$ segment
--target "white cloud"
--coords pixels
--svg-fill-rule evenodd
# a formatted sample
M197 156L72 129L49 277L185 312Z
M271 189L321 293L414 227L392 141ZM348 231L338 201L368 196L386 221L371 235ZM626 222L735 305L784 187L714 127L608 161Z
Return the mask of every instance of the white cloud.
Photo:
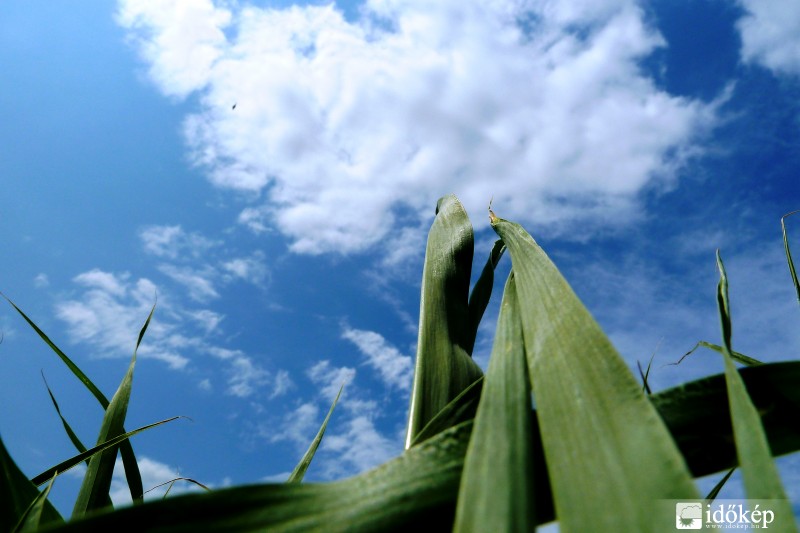
M218 298L219 294L214 286L213 278L216 273L211 269L207 268L199 270L191 267L180 267L169 264L159 265L159 270L176 282L188 289L190 298L199 302L202 302Z
M50 285L49 279L47 275L43 273L39 273L41 274L36 275L34 279L34 286L37 288L44 288Z
M156 300L156 286L147 279L140 279L135 282L130 281L127 273L117 275L96 269L75 276L74 282L85 287L85 291L77 298L59 302L56 306L56 316L66 323L73 342L83 342L94 346L103 357L130 357L135 346L138 334ZM139 352L139 356L160 359L176 370L185 367L189 360L170 346L170 338L174 333L175 325L167 321L156 319L151 323Z
M235 258L222 263L222 269L229 277L246 281L255 285L263 285L267 279L269 273L264 261L263 253L257 252L248 257Z
M740 4L746 11L746 15L739 20L738 25L742 40L741 56L745 61L758 63L778 73L800 75L800 4L794 0L740 0Z
M269 442L290 441L296 445L299 453L304 452L318 430L333 400L344 383L344 390L314 461L314 474L328 480L356 474L381 463L399 454L402 450L402 438L388 438L376 427L376 420L383 415L376 402L370 399L368 392L358 387L355 382L356 370L348 367L336 367L328 359L316 363L309 368L307 375L317 387L322 403L313 400L305 401L284 416L278 424L271 423L262 425L260 432Z
M179 226L151 225L140 230L139 237L146 252L160 257L174 260L187 254L196 258L200 256L218 244L198 233L193 232L188 233Z
M361 472L379 465L400 454L402 450L402 443L397 439L393 440L388 438L377 430L374 423L368 416L354 416L343 424L344 430L334 427L327 431L322 445L324 450L336 454L336 460L325 461L323 468L327 478L336 478Z
M208 309L183 309L173 304L169 297L162 295L138 353L142 357L162 360L174 369L184 369L191 361L203 368L208 364L197 360L196 355L210 355L217 361L223 362L221 373L226 379L226 394L244 398L262 394L270 399L286 393L293 385L288 373L282 369L274 373L266 369L255 359L240 350L217 346L210 340L217 331L224 316ZM95 348L98 354L104 357L129 357L134 349L138 334L155 300L156 286L147 279L131 280L130 274L115 274L95 269L74 277L74 281L85 288L77 297L59 302L56 306L56 316L66 323L72 341L85 343ZM205 391L213 388L210 378L202 378L198 386ZM220 374L219 363L214 363L213 373Z
M157 0L120 1L116 19L122 25L139 31L135 39L142 55L150 64L150 74L153 79L166 94L182 97L206 85L213 62L220 56L225 37L222 30L230 21L231 15L227 10L215 8L211 1L165 2Z
M245 357L236 357L231 361L230 368L229 387L228 392L233 395L244 398L253 395L258 388L265 386L271 382L271 378L270 373L254 363L252 359Z
M312 366L308 371L308 375L313 382L321 387L320 392L328 401L333 401L341 388L347 388L353 381L356 375L356 369L345 367L333 367L328 360L323 360Z
M379 334L375 332L355 329L347 327L342 331L342 337L354 343L367 358L367 362L380 376L384 383L388 386L406 391L410 390L414 372L412 358L401 353L398 349L391 345Z
M121 2L119 21L138 41L157 84L168 95L200 91L200 109L186 119L185 133L195 161L206 169L212 182L220 187L263 193L264 203L245 206L239 221L258 232L273 227L291 238L293 251L347 253L377 246L395 253L414 240L402 231L430 218L435 200L444 193L456 192L471 213L481 212L492 195L499 214L531 224L565 230L572 224L589 221L604 225L627 222L638 215L641 190L671 186L676 168L694 153L697 135L714 124L715 106L664 93L640 70L638 62L664 43L634 1L445 1L389 0L366 2L357 21L348 21L331 5L281 9L244 7L232 13L202 1L188 17L169 2ZM232 30L228 37L220 30L228 24Z

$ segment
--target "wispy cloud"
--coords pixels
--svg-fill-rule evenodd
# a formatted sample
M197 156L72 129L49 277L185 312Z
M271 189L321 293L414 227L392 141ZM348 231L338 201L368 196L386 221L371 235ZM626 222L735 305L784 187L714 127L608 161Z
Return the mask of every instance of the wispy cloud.
M263 252L256 252L248 257L239 257L222 262L221 268L228 280L242 280L257 285L262 285L268 280L269 272L265 264Z
M412 358L403 354L396 348L388 343L384 337L375 332L345 327L341 337L354 343L367 359L367 363L373 370L377 372L384 383L389 386L404 391L410 390L414 372Z
M213 269L209 268L180 267L169 264L164 264L159 267L160 271L169 277L174 281L184 286L188 291L190 297L199 302L204 302L209 300L218 298L220 296L214 286L213 278L216 273Z
M332 5L279 9L195 1L190 12L165 1L120 1L118 22L128 29L150 69L150 76L164 94L181 97L199 91L201 108L185 120L185 136L195 162L206 169L212 183L225 188L263 193L266 202L245 207L238 220L258 232L274 228L291 238L293 250L304 253L348 253L378 246L395 262L417 238L407 232L422 232L420 221L429 218L434 201L444 192L455 192L472 213L484 208L492 194L509 218L561 231L591 219L581 230L627 222L639 215L641 191L670 188L682 163L697 152L697 139L716 123L716 106L663 92L639 67L641 60L666 43L633 0L617 0L601 3L528 1L468 2L449 0L432 4L410 0L365 2L356 20L348 20Z
M760 64L776 73L800 76L800 4L792 0L738 0L747 13L737 22L742 40L741 56L746 61Z
M292 380L285 370L272 371L266 368L255 358L239 350L217 345L213 340L225 316L208 309L186 309L176 304L165 291L159 291L159 300L155 315L139 350L141 357L159 359L178 371L191 365L209 371L214 376L201 378L198 386L205 390L212 390L216 379L221 375L225 381L225 390L227 394L244 398L260 395L270 399L284 394L292 387ZM95 269L76 276L73 281L81 288L81 293L56 303L56 316L66 323L71 340L92 346L99 357L129 357L135 345L138 333L155 301L157 286L148 279L132 280L128 273L116 274Z
M185 255L198 258L211 248L220 244L194 232L187 232L179 225L170 226L158 225L151 225L140 230L139 235L145 251L156 256L173 260Z
M355 474L378 465L399 454L402 449L402 439L398 436L384 434L379 428L377 422L383 415L378 402L371 398L371 392L356 383L357 372L354 368L333 365L329 360L321 360L309 367L307 375L314 384L318 392L314 397L305 401L283 416L280 424L265 424L259 433L270 442L289 441L295 443L299 454L305 450L318 430L331 403L344 384L344 389L320 448L315 458L313 475L326 479L333 479Z

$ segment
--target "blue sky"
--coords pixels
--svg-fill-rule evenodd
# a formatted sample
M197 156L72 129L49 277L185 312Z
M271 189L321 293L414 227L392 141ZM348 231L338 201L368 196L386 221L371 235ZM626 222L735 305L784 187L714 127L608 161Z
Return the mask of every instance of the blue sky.
M148 486L181 474L216 487L285 478L310 442L341 382L347 387L308 478L335 479L369 468L400 453L413 365L422 256L437 197L453 192L463 201L476 228L476 264L482 265L494 239L485 211L491 197L496 214L523 223L554 259L632 367L656 353L652 382L659 389L723 370L717 355L698 353L678 367L669 366L699 340L718 341L714 250L720 247L731 282L735 349L767 361L792 360L800 343L797 305L783 255L779 217L800 207L800 6L791 0L603 1L454 1L380 0L344 4L130 1L71 4L18 0L0 4L0 237L0 290L22 307L110 396L123 375L139 329L157 296L156 315L140 351L127 427L178 415L191 417L141 435L133 442ZM10 307L0 310L0 432L16 460L31 476L72 454L39 374L42 369L64 412L86 442L93 442L103 412ZM800 463L791 456L780 460L785 481L795 502L800 501ZM485 366L496 316L496 301L485 318L475 357ZM79 478L67 473L53 489L58 505L68 510ZM800 226L788 219L795 244ZM498 291L510 265L502 263Z

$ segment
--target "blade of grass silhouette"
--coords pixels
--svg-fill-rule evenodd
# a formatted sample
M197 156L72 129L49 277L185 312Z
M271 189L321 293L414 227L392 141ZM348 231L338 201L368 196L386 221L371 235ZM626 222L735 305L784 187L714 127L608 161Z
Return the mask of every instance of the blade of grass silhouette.
M727 472L723 478L719 481L705 497L705 503L710 503L714 501L723 487L735 471L737 467L733 467Z
M20 521L13 531L15 532L36 531L43 525L43 520L46 506L47 498L57 477L57 473L51 479L44 491L40 492L20 519Z
M669 363L665 366L674 366L679 364L687 357L696 351L699 347L703 347L715 351L720 354L723 354L723 347L706 341L698 341L694 347L685 354L675 363ZM764 364L762 361L737 352L730 352L731 357L736 361L747 366L756 366Z
M502 256L505 250L502 240L497 240L494 245L479 278L476 282L473 288L468 301L469 319L470 326L465 349L471 355L473 351L479 325L490 300L494 282L494 271Z
M91 458L73 510L73 517L78 517L84 514L106 506L118 449L113 448L95 455ZM124 433L124 425L132 388L132 382L138 349L152 318L155 309L154 305L140 331L128 369L116 392L107 407L102 421L97 443L100 444ZM127 468L135 469L138 474L138 465L127 465L123 457L123 465Z
M110 402L94 383L90 379L17 305L4 294L0 293L41 338L94 396L105 411L108 407ZM141 477L136 459L130 442L124 441L120 447L120 451L127 481L133 502L137 503L142 501L143 489ZM137 347L152 316L156 305L154 305L142 330L139 335Z
M185 481L196 485L207 491L212 491L209 487L198 481L191 478L183 477L178 477L165 482L159 484L145 491L145 495L146 494L165 485L169 485L163 497L166 498L173 486L177 481Z
M63 473L97 454L105 451L120 444L131 437L137 434L147 430L184 417L176 416L143 426L110 439L47 469L30 480L33 485L37 486L47 482L57 473Z
M717 289L717 298L723 342L723 357L725 364L725 372L735 444L742 472L746 494L749 499L768 499L775 500L772 510L779 516L793 516L792 508L788 501L763 428L759 414L748 393L744 383L734 364L731 352L732 325L728 292L728 280L719 250L716 256L720 278ZM783 523L777 529L781 531L797 531L796 525Z
M322 440L329 421L338 402L344 386L344 383L340 388L319 430L308 449L301 460L295 468L287 480L287 483L297 483L301 482Z
M43 371L41 374L46 387L54 407L70 440L78 451L79 452L85 452L87 448L82 443L62 414L58 403L53 393L48 384Z
M0 531L12 531L20 522L32 503L41 493L37 488L18 467L9 454L1 438L0 439ZM45 499L43 504L42 523L49 522L63 522L63 519L56 509Z
M781 218L781 222L784 247L791 276L796 292L799 304L800 302L800 285L792 257L785 224L785 219L788 217L800 212L800 210L796 210L785 215Z

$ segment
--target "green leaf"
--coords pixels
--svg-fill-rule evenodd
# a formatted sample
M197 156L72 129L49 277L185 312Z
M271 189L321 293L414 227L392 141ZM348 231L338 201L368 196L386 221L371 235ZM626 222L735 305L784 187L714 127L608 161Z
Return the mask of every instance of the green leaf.
M157 530L174 532L223 531L251 532L262 531L300 532L317 531L405 531L414 527L437 531L448 531L452 525L456 494L472 422L467 422L448 430L408 450L401 456L359 476L331 483L287 483L246 486L178 496L105 512L74 521L54 530L63 532L112 531L124 524L126 530L135 531Z
M44 376L42 371L42 377L54 407L70 440L78 451L79 452L85 452L87 448L82 443L62 414L58 403Z
M44 471L29 481L35 485L40 485L48 481L58 473L62 473L72 468L78 464L91 458L97 454L119 445L126 440L135 435L144 431L175 420L182 417L174 417L143 426L139 428L117 436L76 455Z
M9 454L1 438L0 440L0 531L11 531L18 525L30 506L39 497L40 492L18 467ZM42 511L42 523L49 522L63 522L62 517L46 499Z
M299 463L295 468L287 480L287 483L297 483L301 482L320 444L325 432L327 426L342 392L344 385L342 385L327 414L317 434L308 449Z
M746 493L749 499L774 499L773 510L777 516L793 516L792 506L787 499L758 413L748 394L744 383L734 364L731 354L731 344L732 326L728 294L728 281L719 251L717 251L717 264L720 274L717 297L723 341L723 349L725 364L725 373L730 405L730 412L739 463L741 468ZM776 530L783 531L797 531L797 527L783 522Z
M505 250L502 240L497 240L482 271L471 292L468 305L470 326L469 327L469 337L467 341L467 353L472 354L476 337L481 320L490 300L494 282L494 271L502 256Z
M655 393L649 397L667 426L694 476L699 477L728 469L738 464L731 421L725 374L718 374ZM782 362L744 368L738 370L760 415L774 456L789 453L800 449L800 427L797 423L797 414L800 410L800 362Z
M478 408L461 478L454 531L485 532L503 531L527 533L535 528L536 518L534 491L534 451L540 442L534 440L531 406L531 397L516 289L513 271L506 284L493 349L484 381L482 397Z
M106 506L118 449L114 447L92 457L90 461L73 510L73 517L79 517L86 513ZM136 355L142 339L155 310L153 306L139 334L129 367L114 396L106 409L97 441L98 445L125 433L124 424L131 392L133 375L136 361ZM130 466L134 469L138 472L138 466ZM125 464L126 472L129 466Z
M623 360L549 258L521 226L498 218L490 212L492 226L508 247L517 284L525 346L540 428L561 531L651 531L663 527L653 522L652 506L660 499L697 498L697 491L685 463L662 420Z
M798 302L800 302L800 284L793 261L790 249L785 223L786 218L800 212L800 210L796 210L785 215L781 218L781 222L783 237L783 241L786 255L791 277L797 294Z
M698 341L696 345L684 355L675 363L670 363L670 365L676 365L681 363L683 359L690 355L700 347L704 347L721 354L725 353L723 347L715 344L704 341ZM738 352L731 351L730 354L733 359L738 362L748 366L755 366L765 364L761 361Z
M99 389L80 369L19 307L4 294L0 293L42 339L56 354L93 395L105 411L109 407L109 401ZM119 448L122 459L128 484L134 503L141 502L143 498L143 489L141 477L136 459L130 442L124 441ZM139 335L137 347L152 316L155 307L154 305L146 322Z
M437 214L429 233L422 279L419 332L416 363L409 413L406 448L410 446L419 431L445 406L482 375L482 371L469 355L470 329L468 299L473 250L473 230L463 207L453 195L441 198L437 205Z
M40 492L23 515L14 531L35 531L39 529L41 525L45 524L44 518L46 506L48 502L47 498L57 476L53 476L44 491Z
M446 406L420 431L412 442L412 446L416 445L451 427L453 427L463 422L473 420L480 401L484 377L481 377L476 380Z

